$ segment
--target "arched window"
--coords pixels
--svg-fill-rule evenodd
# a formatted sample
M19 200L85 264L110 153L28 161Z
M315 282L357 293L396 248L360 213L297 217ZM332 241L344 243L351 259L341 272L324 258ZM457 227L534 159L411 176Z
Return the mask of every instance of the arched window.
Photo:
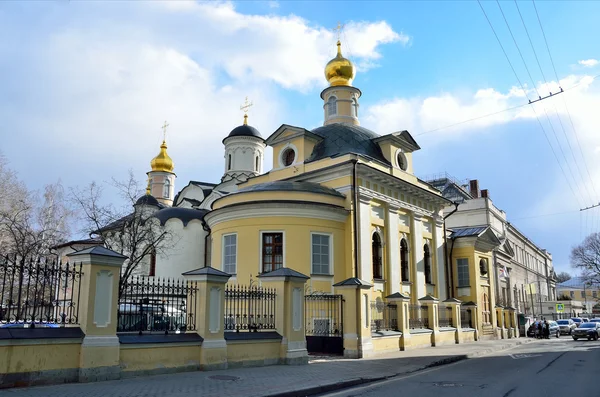
M372 256L373 278L376 279L383 279L382 268L382 248L381 239L378 233L373 233L372 242Z
M259 170L259 158L258 154L255 158L255 171L258 172Z
M408 282L409 280L409 273L408 250L408 245L406 241L406 239L402 239L400 243L400 247L401 247L400 251L401 273L402 281L404 282Z
M352 105L353 115L354 117L358 117L358 102L356 98L353 98Z
M330 96L327 103L327 110L328 116L336 115L337 113L337 98L334 96Z
M479 265L480 269L480 272L481 276L486 276L488 272L487 260L483 259L480 259Z
M170 197L171 183L169 179L167 178L166 178L164 183L163 190L163 196L164 198L168 198Z
M227 169L228 171L231 170L232 166L232 155L230 154L228 154L228 165Z
M424 244L424 264L425 280L427 284L432 284L431 260L431 256L430 251L428 244Z
M288 149L285 149L281 156L282 162L285 167L287 167L293 164L295 160L296 156L296 155L295 151L291 148L286 148Z
M150 263L149 274L147 274L151 277L154 277L156 273L156 251L153 247L151 252L150 259Z

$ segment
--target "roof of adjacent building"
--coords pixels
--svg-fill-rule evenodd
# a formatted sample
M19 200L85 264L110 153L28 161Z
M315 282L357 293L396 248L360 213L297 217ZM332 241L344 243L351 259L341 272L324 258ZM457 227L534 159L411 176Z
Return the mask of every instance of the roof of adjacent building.
M196 209L176 207L168 207L155 212L152 216L156 218L160 221L161 225L163 225L170 219L175 218L181 220L185 227L191 220L202 220L205 214L210 211L203 209Z
M142 196L136 201L135 205L146 205L160 207L161 205L157 200L156 198L149 194L146 194Z
M482 233L487 229L488 229L488 226L479 226L481 227L476 227L456 228L452 228L451 238L467 237L478 236Z
M579 289L588 288L592 288L593 282L589 280L589 278L577 276L570 279L562 283L556 284L557 288L561 288L566 289L570 288L573 289ZM600 286L593 286L596 288L600 288Z
M262 137L259 131L255 128L251 126L247 125L240 125L232 130L229 134L224 140L231 137L238 137L242 136L251 137L256 137L262 139Z
M241 189L237 192L231 194L235 194L251 192L274 192L278 191L291 192L302 192L319 194L328 195L336 197L345 198L343 194L331 188L312 182L303 182L281 181L270 182L262 183L246 187Z
M87 245L91 244L96 245L100 245L103 243L101 239L97 238L91 238L89 239L74 240L68 241L49 248L54 249L58 249L70 246L77 245Z
M331 124L316 128L311 131L314 134L323 138L323 140L316 144L311 155L307 160L307 162L315 161L326 158L340 156L351 153L366 156L390 166L389 161L385 158L379 145L372 140L381 137L376 133L363 127L350 124L336 123Z

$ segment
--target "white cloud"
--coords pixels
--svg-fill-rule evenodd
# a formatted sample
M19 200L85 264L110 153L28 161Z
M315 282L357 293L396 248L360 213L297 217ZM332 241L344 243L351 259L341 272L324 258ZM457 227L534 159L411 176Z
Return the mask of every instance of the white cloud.
M578 64L583 66L586 67L592 67L596 66L599 62L598 60L594 59L588 59L586 60L582 60L578 61Z

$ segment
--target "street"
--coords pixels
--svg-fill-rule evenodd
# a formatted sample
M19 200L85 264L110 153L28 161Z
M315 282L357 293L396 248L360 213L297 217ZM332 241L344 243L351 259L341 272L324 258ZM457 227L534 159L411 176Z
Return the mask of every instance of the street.
M388 380L324 395L330 397L340 397L417 395L425 397L437 395L463 397L461 396L511 397L547 395L585 395L596 396L600 394L595 381L598 374L597 364L600 360L600 342L575 341L568 337L545 340L478 358L463 361Z

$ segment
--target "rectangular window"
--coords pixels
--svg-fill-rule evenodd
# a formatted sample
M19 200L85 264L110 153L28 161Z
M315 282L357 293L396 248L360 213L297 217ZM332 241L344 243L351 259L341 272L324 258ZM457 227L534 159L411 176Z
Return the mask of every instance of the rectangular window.
M237 234L231 234L223 236L223 272L230 274L236 274L237 270Z
M470 285L469 274L469 266L468 259L464 258L462 259L457 259L457 269L458 283L458 287L469 287Z
M331 239L329 235L319 234L312 234L312 261L311 274L322 274L327 275L331 274L330 272L331 260L330 249L331 251L330 239Z
M597 291L592 291L592 294L593 298L597 298Z
M575 293L573 292L575 291L570 291L570 297L573 298L574 298Z
M581 297L581 298L585 298L585 291L580 291Z
M262 272L264 273L276 270L283 267L283 233L262 233Z

